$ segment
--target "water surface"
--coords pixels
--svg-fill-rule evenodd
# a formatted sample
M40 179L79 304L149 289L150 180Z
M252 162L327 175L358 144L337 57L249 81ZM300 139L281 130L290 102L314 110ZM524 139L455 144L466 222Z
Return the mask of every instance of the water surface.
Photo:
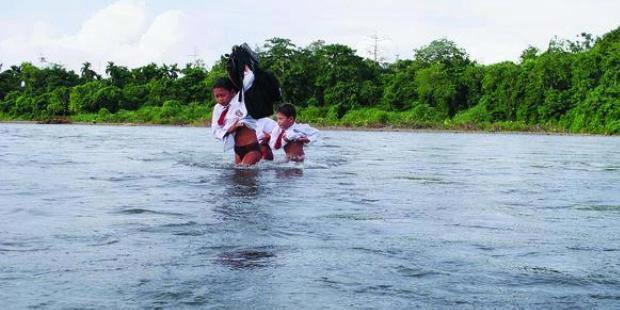
M620 304L620 143L618 137L554 136L537 135L324 131L320 143L307 148L307 162L301 166L281 162L282 153L276 163L262 163L255 169L234 169L231 155L224 153L206 128L155 127L60 126L0 124L0 301L2 308L185 308L319 308L328 309L357 308L462 307L469 308L592 307L615 308Z

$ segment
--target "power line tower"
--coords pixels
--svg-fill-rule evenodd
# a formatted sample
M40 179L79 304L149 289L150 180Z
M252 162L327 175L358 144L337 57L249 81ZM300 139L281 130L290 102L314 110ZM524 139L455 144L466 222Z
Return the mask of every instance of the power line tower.
M60 64L53 62L50 61L46 55L42 52L40 52L38 57L37 58L37 59L39 63L42 68L50 68L57 65L61 65Z
M193 49L193 53L189 55L188 56L192 58L192 59L191 63L196 67L204 67L204 62L200 57L198 49L195 46Z
M380 43L389 40L389 38L381 36L380 36L376 33L368 37L371 41L371 45L367 50L370 55L375 62L381 62L385 59L380 55L381 51Z

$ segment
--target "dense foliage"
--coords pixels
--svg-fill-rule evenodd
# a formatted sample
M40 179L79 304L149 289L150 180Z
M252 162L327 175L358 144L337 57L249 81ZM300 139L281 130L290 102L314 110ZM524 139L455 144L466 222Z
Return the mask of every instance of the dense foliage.
M522 52L520 63L506 62L489 65L481 65L472 60L465 51L446 39L436 40L414 52L411 59L399 60L394 63L380 63L360 57L348 46L317 41L306 47L297 47L288 39L272 38L258 49L262 66L279 76L285 100L301 107L299 115L302 120L323 125L412 127L417 128L463 128L501 130L528 130L533 129L612 134L620 134L620 27L600 38L594 38L588 34L581 34L576 41L553 39L545 51L531 47ZM223 57L208 71L204 66L189 64L184 67L151 64L132 69L109 62L103 75L93 71L90 63L84 63L79 74L55 64L40 68L27 63L0 71L0 119L42 120L61 117L81 121L168 123L183 124L208 120L213 102L209 89L216 78L224 75Z

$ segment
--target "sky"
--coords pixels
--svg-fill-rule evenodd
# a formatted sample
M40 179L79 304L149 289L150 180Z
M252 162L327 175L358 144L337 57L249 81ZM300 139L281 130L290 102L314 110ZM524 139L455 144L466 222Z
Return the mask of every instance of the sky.
M304 47L317 40L348 45L356 50L359 56L373 58L369 52L377 38L379 56L388 61L413 58L414 49L422 47L436 39L446 38L453 41L478 62L488 64L503 61L517 61L522 51L531 45L544 50L552 37L574 40L579 33L586 32L599 36L620 26L620 0L523 0L517 1L485 0L438 0L434 1L376 0L251 1L247 0L236 1L188 0L179 1L149 0L62 0L46 1L24 0L0 0L0 61L5 67L27 61L41 66L40 57L77 71L85 61L91 62L96 71L103 72L107 62L133 67L151 63L185 64L199 58L210 66L234 45L246 42L252 46L262 46L267 39L277 37L290 39L297 46Z

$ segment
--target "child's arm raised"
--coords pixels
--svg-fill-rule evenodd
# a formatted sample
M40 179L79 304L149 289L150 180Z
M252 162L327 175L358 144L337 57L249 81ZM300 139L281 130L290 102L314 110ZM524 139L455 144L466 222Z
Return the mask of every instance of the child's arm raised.
M306 124L298 124L296 128L295 127L295 132L300 134L300 136L294 140L301 142L306 143L311 143L315 141L319 138L319 131L316 129Z

